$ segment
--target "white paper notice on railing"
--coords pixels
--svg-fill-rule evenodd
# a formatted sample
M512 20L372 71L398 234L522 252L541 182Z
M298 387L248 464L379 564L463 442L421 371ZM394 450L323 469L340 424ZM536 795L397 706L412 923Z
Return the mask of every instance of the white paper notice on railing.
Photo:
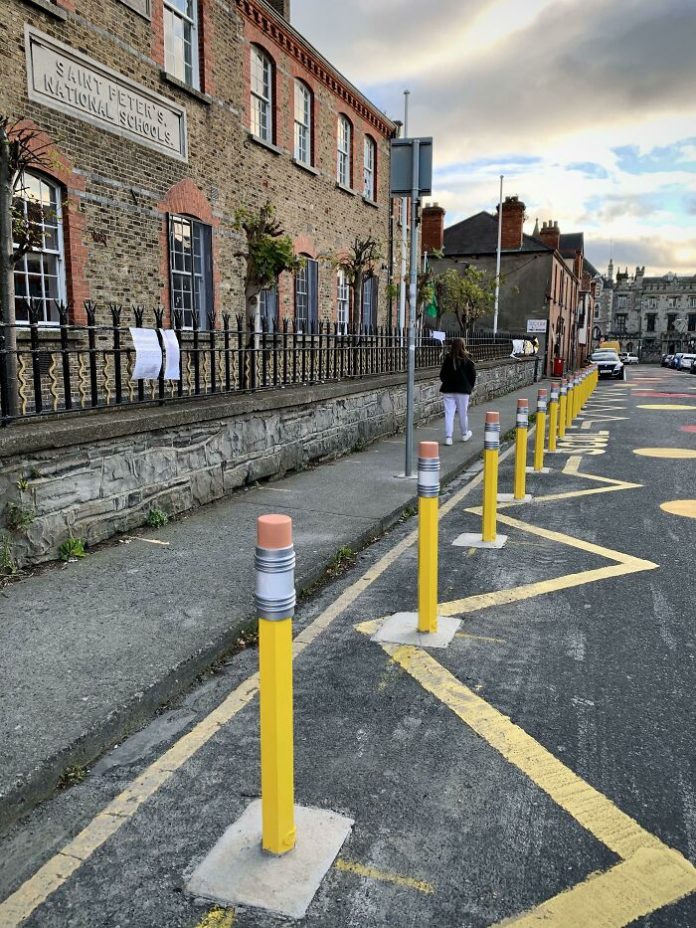
M156 330L143 328L130 327L130 332L136 353L136 357L131 379L136 380L149 380L158 378L162 367L162 352Z
M432 338L439 341L440 343L444 343L446 336L446 332L442 331L433 330L430 334Z
M160 331L165 349L165 355L166 361L165 368L164 379L176 381L180 380L180 346L175 331L170 329L168 330L160 328Z

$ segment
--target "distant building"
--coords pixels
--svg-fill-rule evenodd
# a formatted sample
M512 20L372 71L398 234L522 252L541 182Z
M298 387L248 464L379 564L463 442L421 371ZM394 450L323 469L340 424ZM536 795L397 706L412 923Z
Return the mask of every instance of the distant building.
M595 305L589 306L591 279L587 280L586 296L580 299L585 280L584 242L582 232L562 236L557 222L545 222L540 230L536 226L534 235L524 234L525 204L515 196L508 196L503 203L501 241L501 281L498 328L520 334L526 332L528 320L546 321L548 334L539 333L540 351L545 358L546 373L552 373L555 359L562 359L566 369L579 366L586 356L589 339L588 324ZM480 212L444 230L444 210L434 205L423 210L424 241L443 242L445 257L435 262L436 269L476 267L495 277L498 228L497 214ZM493 328L493 316L485 316L476 323L485 328ZM438 224L442 230L438 236Z
M637 266L632 276L627 268L613 279L613 263L610 262L601 303L601 312L595 317L596 342L600 338L618 340L624 350L638 352L644 361L656 360L663 354L696 349L696 275L681 276L671 273L658 277L645 276L645 267Z

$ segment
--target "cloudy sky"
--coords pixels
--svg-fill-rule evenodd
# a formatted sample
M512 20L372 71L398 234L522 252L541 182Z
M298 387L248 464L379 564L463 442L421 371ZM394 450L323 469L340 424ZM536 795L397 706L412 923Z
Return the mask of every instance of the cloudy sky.
M317 0L292 0L293 24L350 79L392 118L403 117L403 89L411 90L410 134L434 136L436 171L433 198L446 207L448 224L484 209L495 210L501 173L505 175L505 194L517 194L527 205L526 231L531 233L535 219L557 219L562 232L584 231L587 256L603 272L612 251L616 266L646 265L646 273L696 273L696 0L428 0L349 0L340 4Z

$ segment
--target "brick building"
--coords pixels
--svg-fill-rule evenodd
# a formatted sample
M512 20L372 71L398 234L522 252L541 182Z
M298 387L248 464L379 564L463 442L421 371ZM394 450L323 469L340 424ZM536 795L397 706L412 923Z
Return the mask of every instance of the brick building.
M385 319L388 256L390 249L389 144L396 127L290 26L288 0L7 0L0 45L4 66L0 111L36 129L47 154L41 166L27 177L26 198L39 197L48 209L43 247L27 255L16 268L16 297L32 296L41 300L43 322L56 322L54 299L70 302L72 323L85 323L84 300L93 300L100 309L99 321L109 322L108 304L163 306L167 322L174 307L182 309L186 329L197 314L200 327L219 326L222 313L244 313L245 239L233 226L237 208L256 209L270 200L282 227L306 261L296 275L282 274L277 291L263 294L262 310L268 319L289 317L305 328L318 320L346 321L351 288L325 257L342 253L356 236L373 235L385 258L365 287L364 325ZM27 318L18 305L18 322Z
M586 330L586 318L581 315L580 289L584 265L584 245L581 235L562 236L557 223L546 223L532 235L524 234L525 206L516 196L508 196L503 203L501 238L501 281L498 325L500 330L522 333L526 331L528 320L546 320L547 336L539 334L540 351L546 359L546 371L551 374L554 358L562 358L566 367L580 366L586 354L586 345L581 336ZM444 244L445 258L434 263L435 270L472 265L495 277L498 230L497 214L481 212L445 229L440 237ZM423 227L433 242L440 240L434 230L436 222L444 223L444 211L426 206L423 216ZM477 325L492 328L493 318L489 316L478 320Z

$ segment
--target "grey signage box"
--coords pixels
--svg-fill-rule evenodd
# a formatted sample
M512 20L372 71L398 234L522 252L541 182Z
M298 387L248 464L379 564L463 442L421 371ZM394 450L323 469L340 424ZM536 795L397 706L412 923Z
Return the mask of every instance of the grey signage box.
M393 139L391 143L391 196L409 196L412 192L413 186L412 169L414 140L419 142L419 174L418 183L419 195L431 195L432 188L433 141L431 137L415 139Z

